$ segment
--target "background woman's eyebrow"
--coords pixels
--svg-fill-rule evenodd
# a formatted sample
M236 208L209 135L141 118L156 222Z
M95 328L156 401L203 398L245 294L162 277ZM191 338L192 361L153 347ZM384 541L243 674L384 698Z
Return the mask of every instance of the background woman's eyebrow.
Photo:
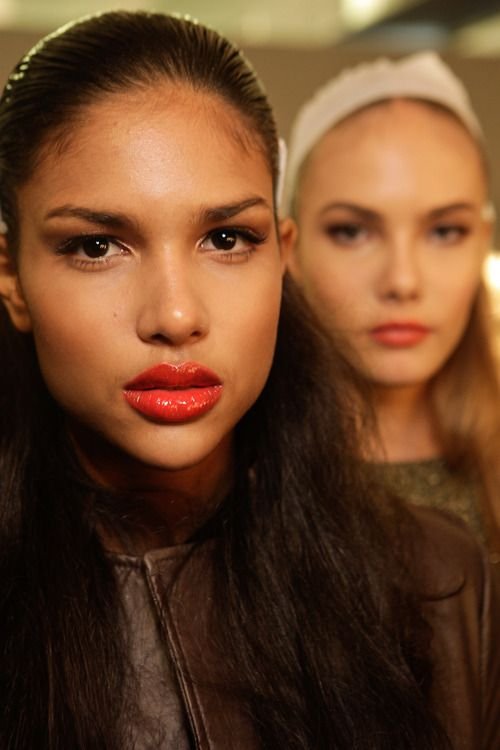
M272 208L266 200L260 197L254 197L237 203L207 208L201 211L199 216L201 223L206 222L214 222L223 221L231 218L246 210L255 206L261 206L267 208L272 214Z
M333 210L342 210L349 211L358 215L362 218L368 220L373 220L381 218L377 212L357 204L346 202L332 202L322 207L320 214L321 215Z
M472 203L464 202L459 202L440 207L429 212L429 217L433 219L438 218L450 212L455 211L459 211L464 210L472 212L478 207Z

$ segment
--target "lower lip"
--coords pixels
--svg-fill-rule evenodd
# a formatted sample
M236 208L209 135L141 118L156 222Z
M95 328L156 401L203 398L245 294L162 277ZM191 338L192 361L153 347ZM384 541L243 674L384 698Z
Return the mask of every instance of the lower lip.
M401 326L381 328L373 330L371 333L372 338L378 343L388 347L397 348L402 348L415 346L424 340L429 333L429 329Z
M144 416L154 421L162 423L176 423L188 421L201 416L210 411L222 396L222 384L209 386L167 390L168 389L128 390L124 391L125 400L135 410Z

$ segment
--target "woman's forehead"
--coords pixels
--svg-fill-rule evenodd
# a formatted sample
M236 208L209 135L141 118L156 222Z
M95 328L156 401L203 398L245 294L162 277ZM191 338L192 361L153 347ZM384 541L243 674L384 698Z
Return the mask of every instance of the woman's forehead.
M76 112L63 128L49 136L41 148L30 176L21 186L47 181L47 175L53 184L66 171L73 183L78 174L93 176L95 166L117 171L120 163L124 177L150 169L151 174L159 174L162 168L170 169L175 164L185 163L196 178L200 179L209 162L207 148L218 152L221 177L225 169L235 173L241 171L249 160L259 162L271 178L271 170L265 149L258 135L252 132L244 118L218 95L211 92L162 82L152 87L137 87L99 97ZM218 165L212 162L209 168L214 169ZM109 156L116 155L116 164Z
M454 180L466 182L481 192L485 192L487 185L486 171L480 147L474 139L456 117L441 107L436 107L420 100L398 99L378 103L364 108L335 126L318 142L306 161L301 174L301 187L306 191L313 188L317 180L331 184L337 184L343 180L371 182L375 170L380 174L392 174L395 180L412 172L416 182L423 181L426 175L436 184L444 184ZM367 185L358 184L360 192Z
M328 132L342 133L357 130L369 135L375 129L395 130L395 122L403 121L416 129L442 123L445 128L458 130L479 149L480 145L460 119L446 107L436 102L421 99L402 97L397 97L371 103L352 113L332 127Z

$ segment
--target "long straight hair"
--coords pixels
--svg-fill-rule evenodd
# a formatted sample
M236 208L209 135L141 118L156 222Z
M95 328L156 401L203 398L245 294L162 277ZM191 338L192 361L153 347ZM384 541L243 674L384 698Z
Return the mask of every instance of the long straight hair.
M224 646L225 665L254 724L262 748L392 750L449 748L428 701L432 670L428 658L429 632L387 538L389 522L380 517L356 466L348 435L357 421L342 396L351 370L321 332L291 283L287 281L279 324L277 350L268 382L257 402L236 428L235 483L215 522L214 576L217 602L212 611L215 635ZM32 336L15 331L4 310L0 310L0 338L4 355L0 375L0 688L4 704L0 716L0 745L11 750L123 750L127 747L122 720L133 706L133 676L127 653L118 585L98 531L103 515L109 512L110 496L89 481L75 457L60 408L47 391L38 366ZM277 149L273 116L258 81L240 54L226 40L194 23L158 14L110 12L77 24L39 45L15 70L0 104L0 195L11 248L16 250L18 224L16 190L33 172L45 146L61 141L88 101L163 79L213 91L237 110L276 177Z
M500 452L500 390L499 365L494 342L493 318L489 296L485 284L481 281L466 329L457 347L447 362L431 383L430 394L440 441L443 448L443 455L452 470L459 475L475 479L480 490L481 511L489 548L493 553L500 554L500 469L498 459Z

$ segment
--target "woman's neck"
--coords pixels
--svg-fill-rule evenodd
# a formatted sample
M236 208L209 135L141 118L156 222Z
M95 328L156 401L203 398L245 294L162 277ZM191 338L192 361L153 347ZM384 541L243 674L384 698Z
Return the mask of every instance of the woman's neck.
M377 461L396 462L417 461L440 456L440 446L436 433L427 386L394 388L376 387L374 390L374 404L378 430L378 439L372 447L372 458Z
M95 482L118 493L118 497L123 493L122 505L117 510L117 515L126 518L125 532L130 549L125 550L121 534L108 527L103 531L106 547L115 552L132 551L138 555L150 549L184 543L202 526L208 521L228 492L232 483L232 440L231 435L198 465L172 471L146 466L122 453L90 434L92 450L82 429L72 432L77 453L86 471Z

